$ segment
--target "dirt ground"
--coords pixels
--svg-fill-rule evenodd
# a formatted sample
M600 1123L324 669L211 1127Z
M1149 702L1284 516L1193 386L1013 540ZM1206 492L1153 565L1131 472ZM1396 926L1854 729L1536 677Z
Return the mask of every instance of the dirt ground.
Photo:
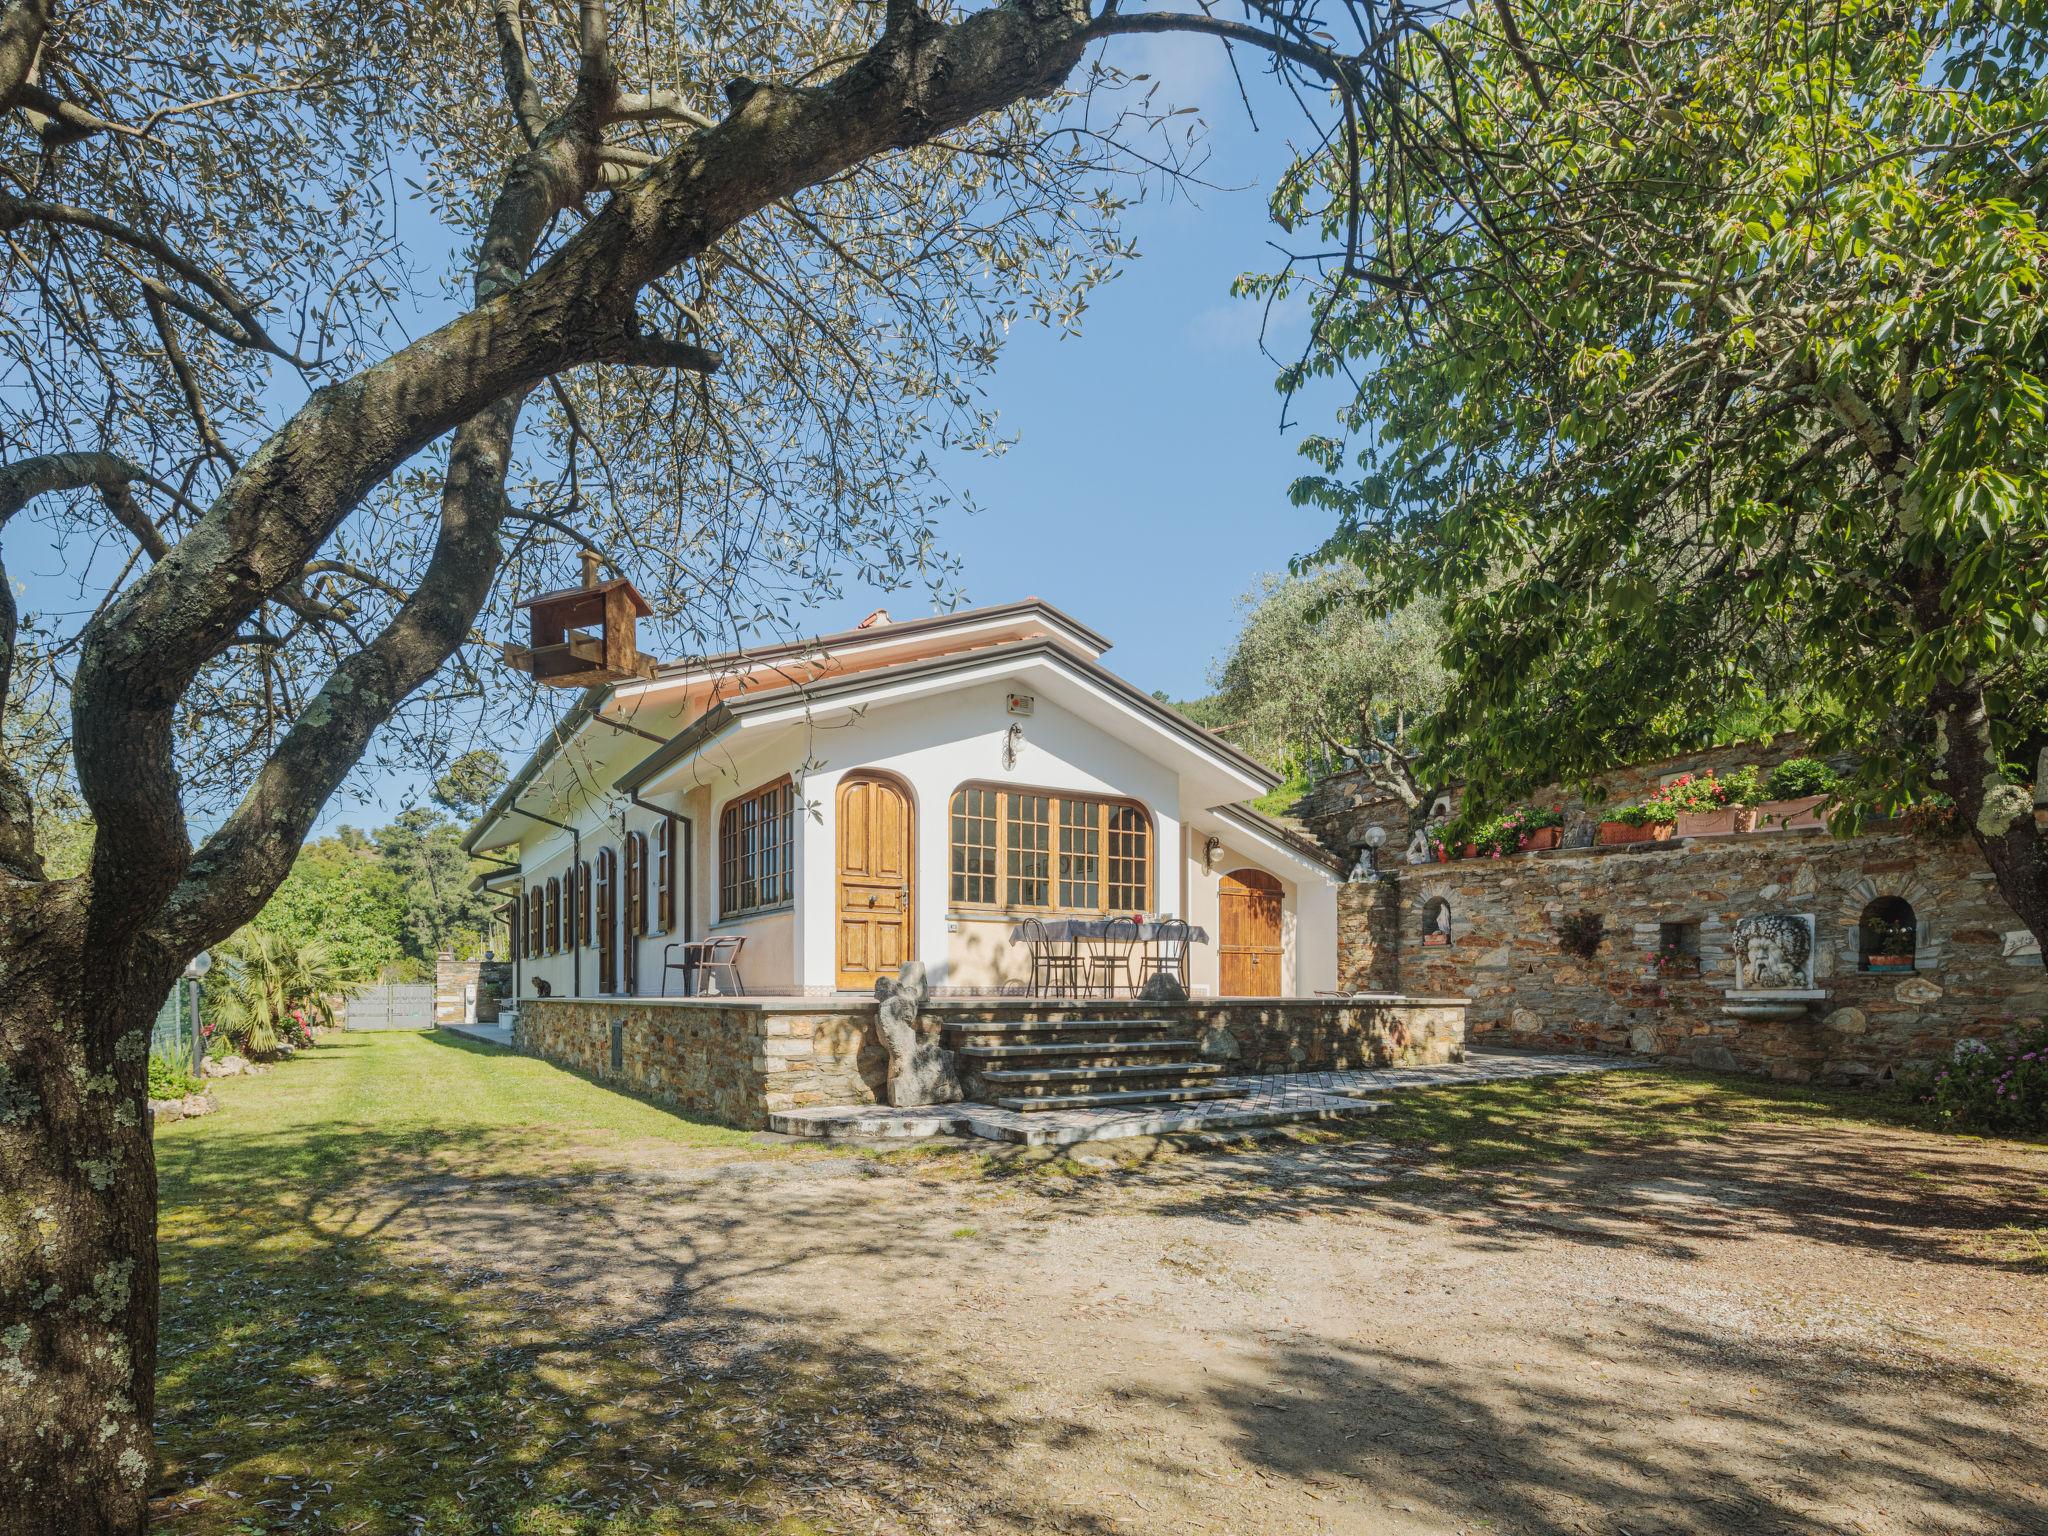
M991 1162L983 1154L728 1156L614 1176L418 1182L377 1220L424 1261L516 1296L564 1382L595 1354L635 1353L654 1386L617 1412L646 1416L649 1468L660 1464L660 1423L698 1387L745 1386L722 1404L777 1507L827 1528L890 1531L1420 1532L2048 1532L2048 1272L1999 1233L2038 1234L2048 1213L2048 1152L1891 1130L1755 1126L1648 1154L1600 1153L1498 1171L1454 1172L1374 1141L1257 1143L1190 1154L1153 1147L1084 1149L1075 1163Z

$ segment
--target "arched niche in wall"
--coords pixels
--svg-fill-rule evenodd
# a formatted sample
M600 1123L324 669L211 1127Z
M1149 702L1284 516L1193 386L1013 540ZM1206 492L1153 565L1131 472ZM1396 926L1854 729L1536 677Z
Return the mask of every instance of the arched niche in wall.
M1859 915L1857 929L1858 969L1867 972L1901 972L1915 970L1919 946L1919 919L1914 907L1902 897L1895 895L1878 896L1867 903Z
M1422 943L1427 947L1446 946L1453 942L1453 920L1450 902L1447 897L1439 895L1426 899L1422 911Z

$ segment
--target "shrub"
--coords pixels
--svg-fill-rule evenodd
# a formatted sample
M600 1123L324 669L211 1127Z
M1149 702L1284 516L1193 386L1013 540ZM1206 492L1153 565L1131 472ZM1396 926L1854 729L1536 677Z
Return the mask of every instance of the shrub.
M153 1100L177 1099L198 1091L200 1084L188 1071L164 1057L153 1055L148 1060L147 1073L148 1097Z
M1637 805L1611 808L1604 813L1607 820L1619 822L1634 827L1665 823L1674 819L1669 806L1660 800L1654 799Z
M1565 819L1561 810L1523 807L1515 809L1472 826L1464 833L1459 842L1474 845L1479 856L1501 857L1519 853L1523 836L1534 831L1563 825Z
M2048 1132L2048 1026L2039 1026L2026 1032L2005 1049L1995 1049L1974 1041L1961 1042L1953 1059L1936 1072L1924 1097L1942 1126L1961 1131L2016 1134Z
M1768 794L1772 800L1786 800L1833 793L1840 785L1840 776L1823 762L1810 757L1793 757L1771 769L1767 784Z

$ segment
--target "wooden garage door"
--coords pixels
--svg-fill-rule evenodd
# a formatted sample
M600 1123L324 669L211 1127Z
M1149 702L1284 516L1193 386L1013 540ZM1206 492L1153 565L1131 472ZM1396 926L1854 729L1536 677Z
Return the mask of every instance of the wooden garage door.
M1281 881L1263 871L1247 868L1230 872L1221 879L1219 891L1219 992L1226 996L1273 997L1281 994L1281 919L1283 900Z

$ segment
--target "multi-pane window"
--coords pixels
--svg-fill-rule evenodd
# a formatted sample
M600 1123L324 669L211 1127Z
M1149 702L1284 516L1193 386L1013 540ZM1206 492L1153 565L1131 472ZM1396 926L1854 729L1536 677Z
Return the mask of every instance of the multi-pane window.
M786 778L728 803L721 816L719 828L720 916L726 918L782 905L793 899L794 785Z
M956 791L951 802L951 899L955 904L996 905L998 885L998 790L971 786Z
M1150 819L1141 807L1127 802L967 784L953 794L950 809L950 900L957 906L1085 913L1121 913L1147 910L1151 903Z

